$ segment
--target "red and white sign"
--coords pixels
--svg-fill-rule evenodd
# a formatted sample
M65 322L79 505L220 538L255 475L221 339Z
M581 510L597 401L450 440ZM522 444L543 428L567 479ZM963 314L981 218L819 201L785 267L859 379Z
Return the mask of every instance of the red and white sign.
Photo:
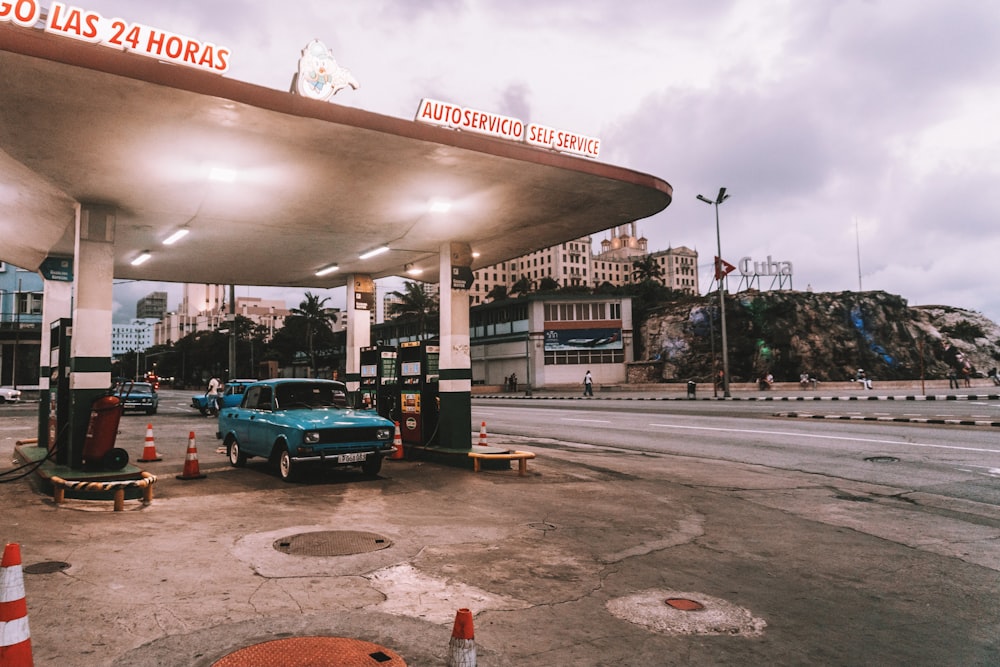
M423 98L420 103L414 120L439 126L482 134L508 140L519 141L535 146L592 158L597 158L601 144L599 139L535 124L526 124L518 119L489 112L481 111L431 99Z
M716 256L715 259L715 278L718 280L727 275L736 269L735 266Z
M46 32L73 39L127 51L164 61L222 74L228 71L231 50L225 47L137 23L129 23L119 18L105 18L99 13L53 1L48 12L44 27ZM10 22L25 27L33 27L41 20L42 8L39 0L0 0L0 22Z
M587 157L597 158L600 148L600 139L579 134L563 131L536 124L529 124L525 142L531 145L553 149L562 152L571 153Z
M430 124L468 131L500 138L519 141L523 140L525 126L520 120L497 114L462 107L448 103L425 98L420 103L415 120Z

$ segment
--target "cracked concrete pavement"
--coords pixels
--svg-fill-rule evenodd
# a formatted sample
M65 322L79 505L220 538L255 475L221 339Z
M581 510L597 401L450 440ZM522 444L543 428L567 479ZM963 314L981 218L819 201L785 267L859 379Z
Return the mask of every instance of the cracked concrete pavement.
M1000 665L1000 605L996 594L1000 569L1000 510L919 493L902 499L899 490L753 466L535 440L508 439L511 446L537 452L524 478L511 471L472 472L420 461L387 461L379 479L368 480L349 470L285 485L257 464L233 470L214 449L199 448L203 481L176 480L182 461L175 452L159 465L155 499L150 506L127 500L125 511L113 514L110 502L72 500L58 507L26 481L0 485L0 539L19 542L25 564L63 560L66 570L24 575L35 666L173 665L206 666L243 647L275 638L316 634L359 638L390 648L412 665L443 665L455 612L464 606L473 610L479 666L756 664ZM337 558L283 554L272 546L281 537L316 530L363 530L385 535L391 547ZM702 602L705 611L678 611L661 602L678 594ZM0 453L8 461L11 440L4 437Z

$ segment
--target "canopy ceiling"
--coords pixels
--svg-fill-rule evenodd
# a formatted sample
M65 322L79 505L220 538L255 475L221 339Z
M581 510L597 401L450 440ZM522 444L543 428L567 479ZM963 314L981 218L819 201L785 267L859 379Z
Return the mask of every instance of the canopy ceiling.
M119 279L272 286L335 287L354 271L380 277L403 274L408 263L425 268L422 280L437 281L439 248L446 241L467 241L478 254L474 269L655 214L669 205L673 188L663 180L634 171L516 143L440 128L310 99L9 24L0 25L0 261L36 271L47 256L73 255L75 207L78 201L117 207L113 276ZM392 250L366 261L358 255L384 243ZM431 213L429 203L444 199L452 204L448 213ZM182 227L191 232L172 246L162 241ZM340 271L317 278L316 271L336 262ZM136 267L130 261L147 249L153 257Z

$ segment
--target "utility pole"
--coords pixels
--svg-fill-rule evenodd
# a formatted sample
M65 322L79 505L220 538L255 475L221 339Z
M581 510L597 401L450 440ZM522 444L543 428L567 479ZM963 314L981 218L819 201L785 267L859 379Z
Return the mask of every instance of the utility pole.
M720 234L718 206L730 197L726 193L726 187L721 187L715 202L701 195L697 195L697 199L706 203L714 205L715 209L717 244L717 256L714 263L715 275L718 281L718 288L719 304L721 312L721 340L723 363L723 385L724 397L731 398L730 387L730 377L728 357L728 349L725 302L724 297L724 288L726 275L722 268L721 238Z

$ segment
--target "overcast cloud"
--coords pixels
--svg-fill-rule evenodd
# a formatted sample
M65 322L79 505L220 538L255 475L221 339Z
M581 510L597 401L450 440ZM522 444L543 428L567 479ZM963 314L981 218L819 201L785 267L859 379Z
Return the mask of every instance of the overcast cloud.
M652 250L684 245L700 251L702 291L709 289L716 244L714 211L694 196L715 197L721 185L732 195L720 208L722 256L734 265L743 257L792 262L794 288L821 291L857 290L861 288L900 294L912 305L943 304L973 309L1000 321L1000 294L991 268L1000 256L999 201L990 188L997 180L1000 131L1000 5L979 0L836 0L563 1L391 0L333 3L323 0L290 0L286 2L83 0L83 8L229 46L233 50L231 78L287 91L301 50L310 39L321 39L361 83L361 90L338 93L334 102L396 117L412 118L422 97L430 97L602 138L600 160L652 174L673 185L675 200L663 213L638 223ZM135 282L116 288L116 320L131 317L136 299L157 287ZM330 305L343 306L343 290L333 290ZM296 306L305 289L285 295ZM180 292L172 288L171 308L176 307Z

